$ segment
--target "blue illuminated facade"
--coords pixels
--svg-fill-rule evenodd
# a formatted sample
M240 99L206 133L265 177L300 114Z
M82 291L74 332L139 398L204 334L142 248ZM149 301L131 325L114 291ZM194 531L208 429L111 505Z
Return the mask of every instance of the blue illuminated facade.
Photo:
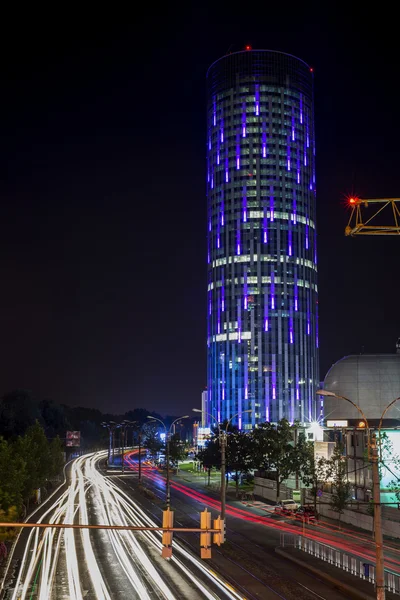
M284 53L261 50L249 50L228 55L215 62L208 71L207 152L208 242L208 403L212 413L220 422L239 413L234 422L242 429L251 429L258 423L265 421L275 422L285 417L291 422L296 419L306 423L315 418L315 391L318 385L318 326L315 183L315 150L313 104L313 72L303 61Z

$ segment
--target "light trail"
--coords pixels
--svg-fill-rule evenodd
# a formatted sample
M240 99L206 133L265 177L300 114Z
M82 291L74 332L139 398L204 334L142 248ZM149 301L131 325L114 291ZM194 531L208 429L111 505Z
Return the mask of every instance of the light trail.
M334 531L330 531L328 527L322 532L308 529L303 533L298 527L283 521L278 522L269 518L250 514L248 510L227 506L225 511L228 515L283 532L300 535L354 555L374 563L375 559L375 544L365 536L344 530L337 532L340 538L336 536ZM220 511L220 501L176 481L170 481L170 487L200 503ZM396 556L389 556L388 551L398 555L399 550L389 546L385 546L386 553L385 560L385 567L400 575L400 562ZM142 475L157 484L165 485L165 477L154 472L154 468L142 469ZM133 450L125 455L125 461L131 469L137 470L137 463L133 458L138 450ZM350 540L343 537L345 534Z
M58 596L56 581L61 557L65 563L66 580L61 593L71 600L82 600L88 591L95 600L110 600L118 597L112 587L112 578L118 575L118 582L123 581L123 591L119 590L119 598L129 597L138 600L179 600L184 598L190 600L246 600L236 590L179 542L174 540L174 556L168 562L160 558L161 532L134 532L127 530L91 530L93 534L87 529L60 529L48 527L42 529L34 528L29 532L20 568L12 595L12 600L50 600ZM77 458L71 465L71 480L67 490L44 511L37 523L90 524L88 502L93 503L98 524L129 526L157 526L128 495L123 492L97 469L97 464L107 453L102 452ZM105 567L110 560L110 548L112 549L113 565L108 578ZM96 553L94 545L101 547L101 551ZM155 560L159 563L156 569Z

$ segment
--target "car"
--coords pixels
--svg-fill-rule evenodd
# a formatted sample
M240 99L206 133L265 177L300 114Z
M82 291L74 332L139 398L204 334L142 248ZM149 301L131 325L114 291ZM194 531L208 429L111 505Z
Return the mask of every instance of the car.
M279 514L290 514L294 511L295 511L299 508L299 504L292 499L286 499L284 500L280 500L275 507L275 512Z
M318 518L318 513L310 506L300 506L295 513L295 516L296 520L301 520L301 521L309 524L313 524Z

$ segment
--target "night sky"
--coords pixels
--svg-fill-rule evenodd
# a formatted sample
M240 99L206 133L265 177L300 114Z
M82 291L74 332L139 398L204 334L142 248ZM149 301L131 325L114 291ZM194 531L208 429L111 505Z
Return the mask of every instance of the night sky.
M39 14L3 16L1 37L0 200L0 394L20 387L62 403L87 406L116 413L142 406L166 414L180 414L200 404L200 394L206 383L206 315L205 78L208 65L223 55L251 43L253 47L284 51L300 57L314 67L317 147L317 190L319 251L320 373L322 379L331 364L348 353L393 352L400 330L399 237L345 238L344 231L348 216L344 196L354 192L363 197L400 196L400 126L398 33L386 14L367 14L364 3L352 9L322 9L306 3L285 3L273 10L270 3L245 3L239 11L233 3L206 3L168 4L161 11L151 2L134 17L95 14L92 19L76 15Z

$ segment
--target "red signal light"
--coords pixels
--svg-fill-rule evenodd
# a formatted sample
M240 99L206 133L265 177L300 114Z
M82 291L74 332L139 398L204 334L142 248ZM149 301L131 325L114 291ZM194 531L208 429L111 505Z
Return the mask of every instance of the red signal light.
M356 198L352 197L350 198L349 199L349 203L351 204L355 204L357 200Z
M310 70L311 73L315 70L311 67Z
M246 51L252 50L252 49L251 45L246 45L245 48Z

